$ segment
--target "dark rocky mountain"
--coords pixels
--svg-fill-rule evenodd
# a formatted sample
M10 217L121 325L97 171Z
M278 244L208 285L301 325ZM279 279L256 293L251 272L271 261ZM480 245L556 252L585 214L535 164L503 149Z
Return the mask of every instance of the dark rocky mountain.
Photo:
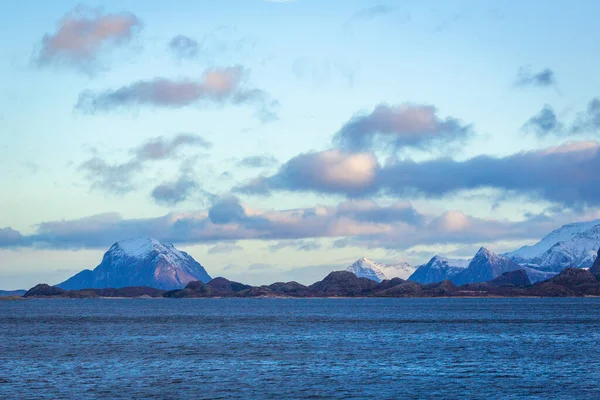
M25 293L22 297L29 298L47 298L51 297L56 298L127 298L150 297L158 298L163 296L165 291L148 287L134 287L116 288L69 290L65 290L58 287L45 284L39 284L34 287Z
M599 248L597 257L595 260L591 268L590 267L590 272L597 276L600 276L600 250Z
M55 286L51 286L47 284L38 284L26 292L22 297L46 297L59 296L65 294L66 290L60 288Z
M526 287L531 286L532 283L529 276L525 270L515 270L507 272L488 282L489 285L493 287Z
M304 296L308 295L309 291L308 287L292 280L291 282L277 282L267 286L268 289L277 294L288 296Z
M56 286L66 290L114 288L137 286L146 286L166 290L183 288L186 284L192 281L200 281L207 282L211 279L204 267L186 253L178 250L169 244L164 244L152 238L136 238L115 243L104 255L102 262L93 270L85 270Z
M377 297L423 297L424 295L422 285L412 281L405 281L401 283L392 287L377 291Z
M244 290L252 288L252 286L243 284L238 282L231 281L222 277L218 277L205 284L210 287L215 294L220 295L228 295L240 292Z
M596 296L600 296L600 282L597 277L589 270L577 268L568 268L563 270L560 274L546 281L537 283L529 290L529 294L550 297L569 297Z
M503 274L503 273L515 270L524 269L520 265L504 257L498 255L485 248L482 247L473 258L466 269L455 275L448 278L458 285L476 282L485 282L493 279Z
M379 284L375 281L367 278L357 277L354 273L346 271L333 271L322 280L313 284L308 287L309 291L319 295L328 297L333 296L358 296L366 294L373 291Z
M205 284L200 281L193 281L188 283L184 289L168 291L164 295L164 297L173 298L190 298L213 297L254 297L265 296L269 294L274 294L269 288L258 288L228 280L222 277L218 277Z

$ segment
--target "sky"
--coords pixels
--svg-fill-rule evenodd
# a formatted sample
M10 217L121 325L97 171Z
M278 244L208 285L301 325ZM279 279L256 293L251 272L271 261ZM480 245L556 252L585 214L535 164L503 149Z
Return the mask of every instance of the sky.
M486 1L252 0L152 2L138 0L93 2L25 0L6 4L0 19L0 166L2 173L0 207L0 289L28 288L40 282L59 283L80 270L97 266L112 243L132 237L151 236L187 251L212 274L255 285L283 279L311 283L363 256L386 263L405 261L418 266L436 254L469 259L482 245L500 254L537 241L550 231L568 223L600 218L600 77L597 72L600 2Z

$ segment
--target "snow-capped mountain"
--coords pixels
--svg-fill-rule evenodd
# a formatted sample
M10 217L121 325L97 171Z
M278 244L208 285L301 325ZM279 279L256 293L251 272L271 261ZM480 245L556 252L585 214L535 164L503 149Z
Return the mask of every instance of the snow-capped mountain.
M596 254L600 245L600 220L570 224L564 226L550 233L534 246L525 246L513 252L503 255L516 262L544 271L559 272L568 267L589 268L596 258Z
M364 257L362 257L346 269L346 271L354 273L357 277L364 277L379 282L383 281L383 280L396 278L407 279L415 270L415 268L404 262L392 265L379 263L374 262Z
M467 268L455 275L448 278L458 285L476 282L487 282L507 272L524 268L518 264L502 256L496 254L487 249L482 247L476 254L470 262Z
M426 284L440 282L444 280L449 279L461 272L469 266L469 260L449 259L436 255L428 262L418 267L416 270L408 279L417 283Z
M185 252L177 250L172 244L164 244L153 238L144 237L125 240L113 244L105 254L101 263L93 270L85 270L56 286L64 289L73 290L88 288L118 288L130 286L147 286L155 288L168 290L182 288L191 281L198 281L209 282L211 278L203 267Z

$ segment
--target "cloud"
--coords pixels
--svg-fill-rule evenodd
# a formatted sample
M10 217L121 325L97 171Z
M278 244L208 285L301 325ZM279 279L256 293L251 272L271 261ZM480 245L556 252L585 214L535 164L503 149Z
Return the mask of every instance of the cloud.
M460 120L451 117L440 118L435 107L428 105L415 105L407 104L396 106L380 104L369 114L355 116L343 126L334 138L334 143L342 149L353 151L367 150L382 147L397 150L405 148L413 148L426 149L467 139L472 133L471 126L463 124Z
M205 70L200 79L196 80L188 79L180 79L156 78L152 80L141 80L117 89L98 92L87 90L80 93L78 101L75 106L76 109L88 114L111 111L126 108L145 106L172 108L179 108L195 104L210 103L222 105L227 104L239 105L244 104L249 104L257 107L257 115L264 121L275 118L273 109L278 103L270 99L266 92L259 89L251 89L244 87L243 82L246 70L240 65L232 67L224 68L214 68Z
M357 221L377 223L384 223L401 221L416 226L421 226L424 222L424 217L414 209L410 203L405 201L401 201L394 203L387 207L378 207L374 201L369 200L354 201L341 203L338 208L338 213Z
M360 10L354 14L353 18L360 19L371 19L383 16L388 15L396 11L396 8L388 5L377 5L371 7Z
M560 121L555 114L551 106L545 105L539 113L530 118L523 128L534 132L540 137L544 137L551 134L560 136L583 135L581 134L597 135L600 131L600 98L594 98L589 102L585 111L579 113L571 124L566 124Z
M500 220L477 218L456 210L447 211L440 215L423 213L416 224L409 219L372 222L356 220L343 211L352 206L351 202L336 205L286 210L253 209L245 205L239 205L246 211L237 218L215 224L209 217L210 210L174 213L152 218L126 219L115 213L107 213L79 219L43 222L37 226L34 233L22 236L8 227L0 231L0 247L9 248L27 247L62 249L74 249L89 248L106 250L112 243L129 237L148 236L176 245L213 244L212 252L237 251L236 242L240 240L279 240L270 251L276 251L287 246L298 251L315 251L319 249L318 238L334 238L336 247L355 246L365 248L376 248L400 251L421 246L446 245L469 245L529 239L538 239L552 230L578 219L598 219L598 212L585 214L564 211L560 214L544 213L537 215L529 215L519 221ZM374 204L370 206L375 210L391 207ZM355 208L365 208L364 203Z
M600 133L600 98L593 98L588 104L586 111L582 112L578 117L576 121L571 128L571 132L575 134L584 133L591 133L595 134Z
M154 188L151 193L151 197L159 204L174 205L186 200L192 194L198 190L200 186L196 181L187 177L183 176L174 181L162 183Z
M521 67L517 73L516 86L525 87L546 87L557 86L556 78L554 73L551 69L547 68L537 72L532 72L530 67Z
M226 198L220 199L209 209L208 216L210 220L213 224L221 225L240 222L247 218L246 211L237 198L232 197L230 198Z
M558 119L552 107L546 104L539 113L531 117L524 126L523 128L528 131L532 131L539 137L544 137L553 134L562 134L564 130L564 126Z
M522 152L503 157L479 156L463 161L457 161L449 159L439 159L421 162L406 160L389 165L382 169L378 175L376 185L381 191L390 195L408 195L415 194L433 198L438 198L463 190L491 188L527 196L534 200L544 200L569 206L600 205L600 176L597 172L600 166L599 142L590 142L570 142L560 146L526 152Z
M247 269L249 271L260 271L273 269L274 265L265 263L256 263L249 265Z
M115 194L124 194L132 191L135 187L133 183L133 178L137 172L142 171L142 165L137 160L133 160L123 163L111 164L99 157L95 156L84 162L79 166L78 170L83 171L92 188L99 189Z
M199 52L199 43L195 40L191 38L184 35L177 35L170 40L168 44L169 49L176 57L181 58L193 58L197 56Z
M212 247L208 250L208 254L229 254L236 251L241 251L244 249L240 246L233 243L219 243Z
M361 194L369 191L379 167L376 158L371 153L346 153L336 149L313 153L304 153L293 158L283 165L276 174L270 177L262 177L234 189L240 193L259 194L267 194L272 190L312 191L327 193Z
M17 246L21 244L23 240L23 236L17 231L9 227L0 228L0 248L4 247L8 247Z
M416 229L399 226L383 234L357 235L337 240L333 245L338 248L354 247L381 248L391 250L404 250L419 246L438 246L451 245L470 246L474 245L478 247L498 242L531 239L537 240L557 228L567 223L571 223L576 216L572 214L547 215L543 213L538 215L532 215L520 221L498 220L487 218L479 218L468 215L459 210L449 210L438 216L428 218L427 223ZM462 256L474 255L469 253ZM431 253L427 258L431 257Z
M267 194L276 190L357 196L377 196L441 198L466 190L491 188L513 194L526 196L535 201L543 200L568 206L600 206L600 144L595 141L567 142L560 146L499 157L483 155L461 161L445 158L440 158L419 162L408 159L394 161L380 167L373 156L366 153L349 155L334 150L318 153L301 154L287 162L274 175L258 178L234 190L250 194Z
M127 161L120 163L111 163L96 155L80 164L78 170L84 173L92 188L103 190L110 193L123 195L135 190L134 178L142 171L147 163L175 158L180 155L179 151L186 147L193 147L210 148L211 144L198 135L187 133L182 133L169 138L163 136L152 138L139 146L130 150L132 157ZM166 182L155 188L151 195L157 202L165 204L174 204L185 199L197 186L190 177L189 166L184 162L182 166L183 170L180 178L173 182Z
M78 7L63 17L59 23L57 29L54 33L44 35L41 48L36 57L36 61L39 66L54 65L69 65L85 70L92 70L101 53L115 47L129 42L139 31L142 25L140 20L132 13L105 14L97 10L88 10Z
M240 33L237 27L231 26L219 26L205 34L202 38L198 39L180 34L173 37L167 44L167 48L172 55L178 60L191 59L197 60L201 62L205 65L222 65L234 60L244 59L254 54L256 47L256 40L246 34Z
M301 240L292 240L280 241L273 245L268 246L269 251L274 252L287 248L291 248L297 251L305 251L307 252L320 250L322 247L322 245L315 241L308 241L300 239Z
M38 225L35 233L22 238L22 244L54 248L104 248L119 240L130 237L149 236L168 242L182 244L195 244L242 240L287 240L383 233L391 230L388 224L354 220L347 213L353 207L348 203L336 206L323 206L286 210L270 210L254 209L242 204L235 198L218 199L208 210L200 210L192 212L172 213L155 218L135 219L124 219L117 213L107 213L79 219L43 222ZM411 222L396 220L389 223L409 226ZM372 205L376 208L386 208L386 206Z
M180 133L170 139L165 138L162 136L150 139L147 142L136 148L133 151L138 161L157 160L162 160L170 158L176 155L178 150L183 147L187 146L194 147L192 146L208 149L212 147L212 144L199 135L188 133Z
M279 163L277 159L272 156L265 155L261 156L249 156L244 158L239 161L237 165L240 167L249 168L265 168L274 166Z

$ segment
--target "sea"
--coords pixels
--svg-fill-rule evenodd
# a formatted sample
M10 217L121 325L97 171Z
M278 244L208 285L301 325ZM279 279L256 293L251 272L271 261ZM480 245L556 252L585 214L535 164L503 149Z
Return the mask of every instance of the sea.
M13 301L0 301L0 399L393 399L600 399L600 298L560 299L489 299L437 298L432 299L60 299Z

